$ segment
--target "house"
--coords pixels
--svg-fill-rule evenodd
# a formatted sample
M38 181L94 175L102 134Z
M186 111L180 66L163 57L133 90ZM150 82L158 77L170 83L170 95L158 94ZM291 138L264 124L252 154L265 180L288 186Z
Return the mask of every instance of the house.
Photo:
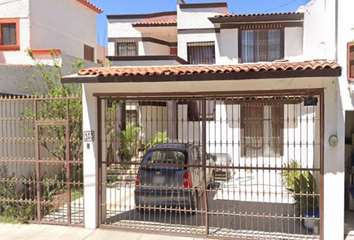
M344 139L351 138L353 111L351 73L352 61L353 21L347 20L354 3L337 0L319 1L313 0L292 13L248 14L228 14L227 3L189 3L177 1L177 12L108 16L108 57L115 67L106 69L90 68L62 79L63 83L79 82L84 84L84 131L96 136L97 141L86 141L84 151L85 199L92 195L100 197L85 201L85 226L89 228L114 226L120 228L138 228L148 231L170 231L227 238L342 239L344 235L344 224L345 208L351 201L348 185L350 177L344 169L353 147ZM205 191L203 207L195 218L161 213L161 208L146 206L147 214L133 214L134 201L129 197L135 187L120 182L118 169L116 173L118 187L125 190L124 200L114 201L111 196L122 196L108 184L107 175L112 163L124 166L138 164L134 162L125 163L117 152L123 150L120 135L107 135L108 130L114 129L118 134L124 131L129 123L139 127L139 141L146 144L159 133L166 131L168 138L197 143L202 146L201 161L196 156L195 165L211 170L217 167L206 164L206 154L227 153L232 157L232 164L219 168L234 171L232 179L221 182L216 190ZM281 173L292 171L291 160L297 161L297 170L313 173L314 179L299 196L305 197L299 210L318 208L320 214L309 217L296 214L296 197L282 183ZM299 223L308 219L312 224L310 228L305 228ZM108 157L111 145L115 149L113 161Z
M52 49L56 49L55 54L59 62L64 64L63 72L69 73L71 67L70 63L75 62L77 58L85 60L87 66L98 66L97 59L102 60L106 58L101 54L97 55L98 49L102 52L102 47L97 45L96 24L96 14L102 13L102 10L85 0L68 0L56 1L28 0L12 1L2 0L0 11L0 70L2 73L0 78L1 88L1 93L8 94L19 94L32 93L23 87L28 84L28 80L35 71L33 67L34 61L29 55L27 51L31 50L33 58L51 64L53 60L50 51Z

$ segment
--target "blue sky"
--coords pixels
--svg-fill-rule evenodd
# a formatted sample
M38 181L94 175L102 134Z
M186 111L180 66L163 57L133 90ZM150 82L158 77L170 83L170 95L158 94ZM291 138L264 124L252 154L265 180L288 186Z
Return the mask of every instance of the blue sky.
M117 14L127 14L150 13L165 11L176 11L176 0L88 0L103 10L103 13L97 16L97 29L98 27L97 40L100 45L107 45L107 20L106 15ZM230 0L222 2L227 2L229 13L260 13L283 12L292 12L297 10L300 6L305 4L311 0ZM185 0L186 3L218 2L218 0Z

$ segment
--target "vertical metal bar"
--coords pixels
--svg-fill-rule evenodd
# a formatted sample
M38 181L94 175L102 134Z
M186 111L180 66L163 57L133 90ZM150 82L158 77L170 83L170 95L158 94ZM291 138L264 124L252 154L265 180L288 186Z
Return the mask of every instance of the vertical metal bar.
M101 119L102 121L101 104L101 98L97 97L97 123L97 134L98 154L98 202L98 226L100 227L102 223L102 175L102 158L101 154L102 154L101 144L101 140L102 136L101 137L102 128L101 130L102 126Z
M324 111L324 94L323 89L320 94L320 129L320 179L320 208L320 240L324 240L324 128L325 124Z
M70 180L71 182L70 165L70 155L71 157L70 150L70 121L69 104L69 100L67 97L66 102L66 109L67 107L66 116L66 126L65 124L66 130L66 171L67 177L66 181L67 191L67 219L69 226L71 223L71 187Z
M37 106L38 100L34 99L34 104L35 118L34 116L35 122L35 129L36 135L35 133L36 144L35 142L36 150L36 175L37 199L37 217L38 217L37 221L40 222L41 220L41 196L40 187L41 189L40 182L40 160L39 162L40 155L39 136L39 126L37 123Z
M206 189L207 185L206 187L206 100L204 96L202 99L202 144L203 154L202 158L203 168L203 172L204 192L204 197L205 211L206 231L206 235L209 235L209 210L207 194Z

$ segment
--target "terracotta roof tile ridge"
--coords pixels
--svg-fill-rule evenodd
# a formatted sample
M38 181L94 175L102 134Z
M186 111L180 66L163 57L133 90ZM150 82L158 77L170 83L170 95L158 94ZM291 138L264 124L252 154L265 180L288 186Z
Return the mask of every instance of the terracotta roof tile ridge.
M98 7L87 0L75 0L78 2L84 5L94 11L99 14L103 12L103 10Z
M147 26L160 25L173 25L177 24L177 19L167 19L165 20L149 21L147 21L135 23L131 24L134 26L142 26L149 25Z
M282 15L290 15L301 14L301 12L280 12L278 13L255 13L245 14L239 13L241 14L229 14L231 13L226 14L216 15L215 17L219 18L226 17L244 17L261 16L265 16Z
M333 69L341 68L337 62L324 60L319 61L317 60L307 60L309 61L291 62L287 61L281 62L271 62L249 63L222 65L183 65L161 66L144 66L136 67L132 66L128 67L97 68L90 68L78 71L78 75L112 76L147 76L158 75L156 76L165 75L183 75L204 74L212 73L214 74L223 73L254 72L284 71L297 71L323 69Z

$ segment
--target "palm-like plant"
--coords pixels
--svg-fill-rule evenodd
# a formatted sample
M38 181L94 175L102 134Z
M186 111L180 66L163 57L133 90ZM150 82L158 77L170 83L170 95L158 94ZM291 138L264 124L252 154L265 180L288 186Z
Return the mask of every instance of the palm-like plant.
M126 126L125 130L122 130L120 135L121 145L119 152L122 158L123 163L124 162L128 162L132 160L131 159L137 152L137 148L139 147L140 137L140 132L141 128L134 125L134 123L127 123Z
M312 173L308 171L306 172L302 172L299 177L295 177L294 182L293 188L288 188L288 190L294 193L295 204L296 212L296 216L300 216L304 211L307 215L312 212L313 214L319 207L319 198L316 194L317 184L315 179Z

